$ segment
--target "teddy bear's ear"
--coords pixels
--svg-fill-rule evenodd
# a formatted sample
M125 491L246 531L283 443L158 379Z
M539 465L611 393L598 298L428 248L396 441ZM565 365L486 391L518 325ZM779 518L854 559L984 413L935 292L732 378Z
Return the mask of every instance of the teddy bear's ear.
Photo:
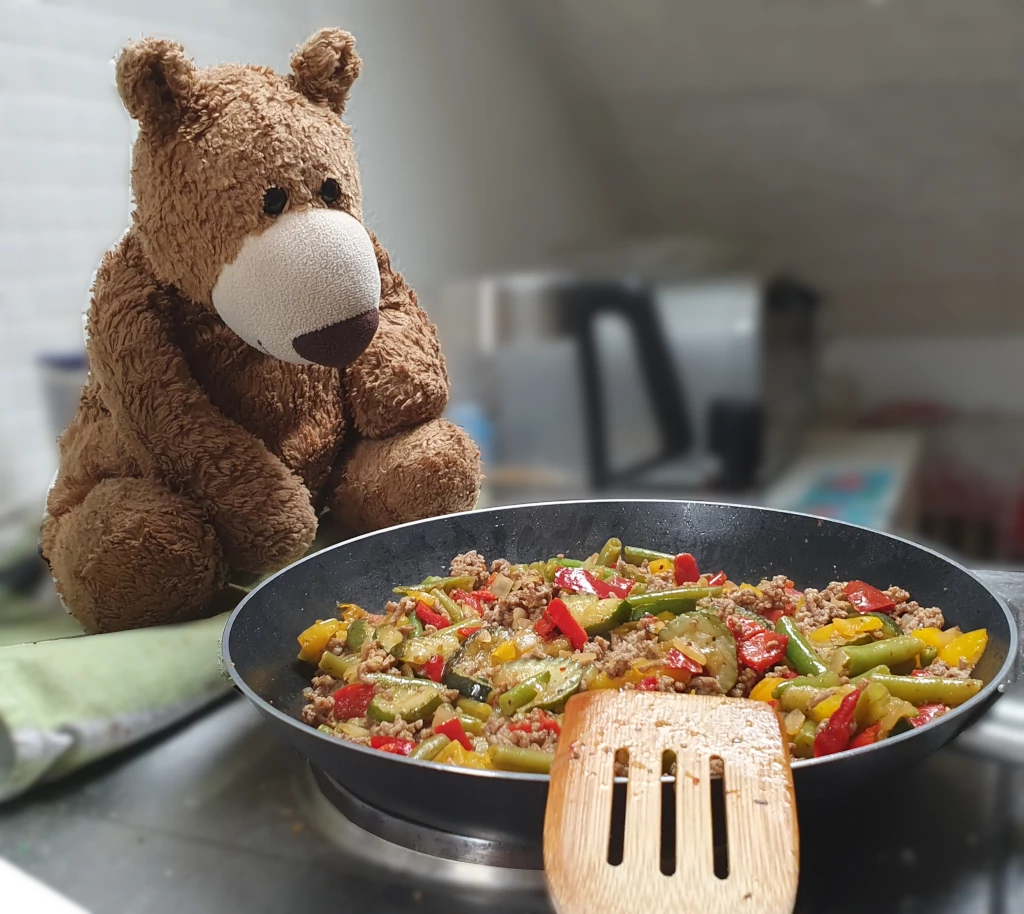
M355 50L355 40L351 34L338 29L323 29L315 34L297 49L291 60L293 86L313 102L328 107L340 116L344 111L351 86L360 73L361 61Z
M181 45L167 39L143 38L124 47L116 62L116 80L119 93L128 112L142 127L163 131L170 131L176 128L187 110L196 80L196 71L192 62L187 58Z

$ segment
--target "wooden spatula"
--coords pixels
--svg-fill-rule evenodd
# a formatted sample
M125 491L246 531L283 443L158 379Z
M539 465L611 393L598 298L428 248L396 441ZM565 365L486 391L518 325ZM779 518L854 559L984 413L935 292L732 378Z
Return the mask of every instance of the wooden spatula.
M551 776L544 831L544 863L552 899L559 914L641 913L646 914L785 914L794 908L798 878L798 831L788 746L775 711L766 703L721 697L602 690L577 695L567 705ZM712 807L712 760L717 757L724 766L725 848L727 852L727 876L716 875ZM618 749L629 750L624 831L621 839L613 834L614 758ZM662 771L673 759L665 753L675 753L675 787L662 787ZM668 834L663 836L663 807L667 811ZM674 797L663 803L663 792L674 789Z

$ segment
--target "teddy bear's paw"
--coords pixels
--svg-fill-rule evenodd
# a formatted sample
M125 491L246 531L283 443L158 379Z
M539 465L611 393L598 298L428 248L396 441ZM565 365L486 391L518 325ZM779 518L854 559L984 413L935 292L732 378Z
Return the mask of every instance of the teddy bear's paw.
M430 517L470 510L475 506L480 486L480 459L477 447L463 430L439 418L384 440L361 440L332 478L329 506L343 523L357 529L370 530Z
M145 479L107 479L97 484L81 504L54 522L47 556L64 604L88 632L107 632L196 619L215 611L211 605L225 583L226 569L218 539L197 505L185 497L170 492L159 483Z

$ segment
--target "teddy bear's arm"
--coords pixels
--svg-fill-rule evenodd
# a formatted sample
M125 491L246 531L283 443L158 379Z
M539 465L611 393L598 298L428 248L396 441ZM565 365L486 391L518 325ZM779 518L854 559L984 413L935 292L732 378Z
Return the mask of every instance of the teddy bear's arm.
M209 510L229 564L239 569L262 571L300 556L315 534L316 520L305 485L259 441L213 406L191 374L183 354L171 339L166 312L161 308L165 295L151 275L137 239L130 233L105 258L97 275L89 321L89 347L91 370L99 382L104 402L126 446L144 471L185 492Z
M401 274L393 269L387 252L371 232L381 277L380 323L374 338L364 353L346 370L343 381L347 399L352 408L356 428L364 437L381 439L440 416L447 404L449 380L434 328L417 302L416 295L406 284Z

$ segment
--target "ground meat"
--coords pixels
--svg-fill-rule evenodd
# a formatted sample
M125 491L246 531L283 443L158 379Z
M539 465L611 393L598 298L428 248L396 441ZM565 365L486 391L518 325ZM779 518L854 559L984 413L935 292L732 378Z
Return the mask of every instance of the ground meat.
M413 613L416 605L416 600L408 596L402 596L397 602L391 601L386 604L384 618L387 623L392 624L402 615L408 616Z
M955 668L940 660L936 660L923 671L931 676L954 679L966 679L970 678L970 671L965 661L961 661L961 665Z
M596 661L598 667L608 678L618 678L625 674L633 660L642 659L656 659L659 655L656 639L650 628L646 626L641 626L634 630L621 634L612 632L610 644L600 661Z
M396 665L396 659L382 647L376 639L368 638L363 644L360 650L361 661L358 665L356 675L358 681L365 683L370 682L372 674L385 672Z
M300 717L303 722L315 727L325 724L333 724L333 694L342 684L328 674L314 676L311 681L311 686L303 691L303 696L308 703L301 710Z
M720 597L708 597L697 601L696 608L700 610L714 615L723 620L730 614L735 614L738 605L729 597L725 596Z
M325 651L333 654L339 656L346 650L346 635L335 633L330 636L325 646Z
M452 576L471 576L475 578L477 586L482 586L486 584L490 576L487 563L483 556L475 550L458 555L451 561L450 572Z
M778 677L788 679L794 671L785 665L778 665L766 674L767 676Z
M943 628L944 624L944 618L941 610L936 607L924 608L914 604L914 608L900 615L899 622L904 633L908 633L918 629L930 627Z
M722 695L723 691L719 683L714 677L704 676L695 677L690 681L688 691L700 695Z
M487 608L484 612L484 621L488 624L495 624L507 627L514 627L517 620L526 620L531 623L539 619L544 610L556 594L554 585L545 581L539 574L533 573L519 582L519 586Z
M909 601L911 593L895 585L886 589L885 594L898 606Z
M399 718L391 722L375 722L370 728L372 735L377 735L400 739L415 740L417 735L423 730L425 724L421 721L407 722Z
M834 618L845 618L854 611L852 605L841 598L841 592L846 584L834 582L821 592L811 588L804 591L804 603L794 613L793 618L798 629L805 634L830 623Z
M492 574L500 574L512 578L512 573L511 564L503 557L492 562L490 570Z
M727 694L731 697L736 697L743 698L747 697L761 677L759 672L750 668L745 668L740 670L737 682Z
M545 720L551 720L551 715L540 709L534 709L512 720L499 714L493 714L485 726L484 736L489 745L504 745L553 751L557 741L557 734L549 729L542 729L541 722ZM530 724L531 730L509 729L509 724L515 724L517 728L525 724Z

